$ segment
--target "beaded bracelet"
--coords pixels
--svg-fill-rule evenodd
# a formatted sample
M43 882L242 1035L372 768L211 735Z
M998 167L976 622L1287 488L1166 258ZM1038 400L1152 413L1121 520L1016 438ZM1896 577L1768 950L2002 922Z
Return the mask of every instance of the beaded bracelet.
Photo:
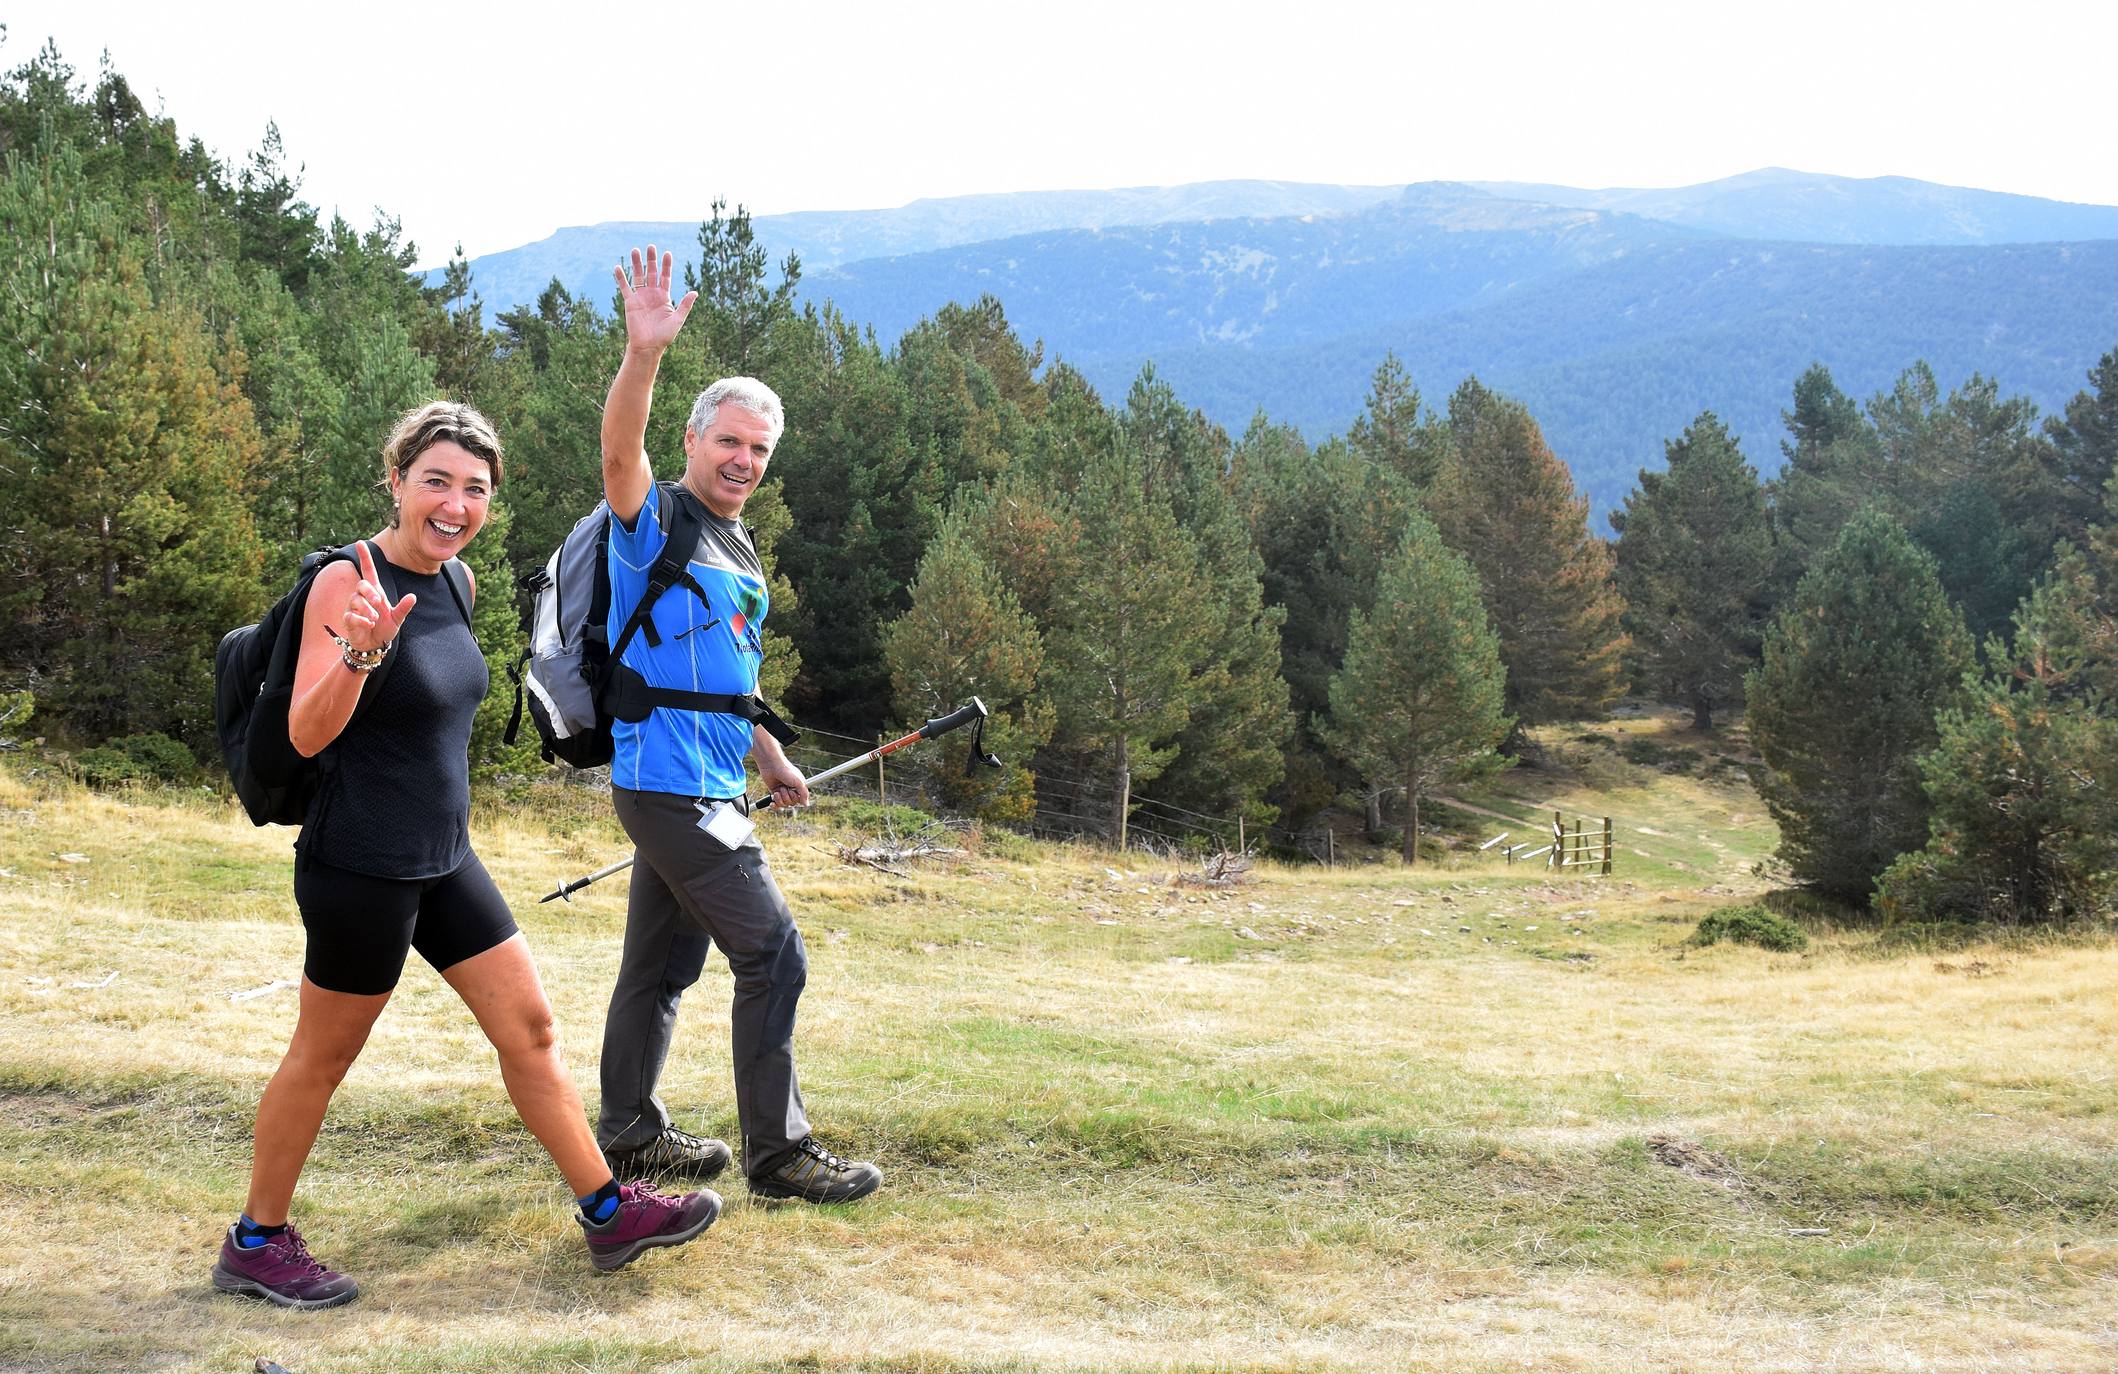
M356 648L332 627L326 624L325 629L341 652L343 664L348 670L361 674L372 672L381 662L388 652L392 641L371 649Z

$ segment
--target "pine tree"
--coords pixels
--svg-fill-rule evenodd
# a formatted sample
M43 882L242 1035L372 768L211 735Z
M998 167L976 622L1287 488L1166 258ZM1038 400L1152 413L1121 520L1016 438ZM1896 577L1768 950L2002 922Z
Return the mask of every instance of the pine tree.
M1297 825L1333 802L1341 790L1358 790L1370 799L1369 831L1381 830L1380 796L1393 785L1390 779L1361 779L1323 747L1314 726L1328 708L1328 683L1344 661L1352 613L1373 604L1381 566L1401 540L1408 514L1417 507L1413 489L1402 477L1340 440L1328 440L1312 451L1296 430L1271 424L1260 413L1230 456L1232 493L1259 555L1265 603L1282 610L1280 674L1286 683L1296 728L1283 752L1283 784L1277 795L1286 821Z
M805 669L794 699L807 716L848 732L872 732L890 712L891 692L878 634L883 624L904 611L907 586L938 517L919 478L924 457L910 437L906 388L877 345L828 308L790 321L779 332L777 386L788 406L788 426L772 461L794 520L781 551L786 572L803 593L802 612L785 626L800 644Z
M1857 404L1837 387L1827 368L1819 362L1805 371L1794 384L1791 409L1781 413L1788 436L1780 442L1785 464L1767 490L1776 547L1775 602L1790 592L1810 563L1833 545L1841 527L1862 505L1875 499L1881 462L1880 449Z
M1937 745L1920 763L1932 809L1930 837L1924 849L1902 856L1882 879L1878 901L1891 919L2056 920L2106 913L2118 887L2118 727L2106 690L2118 671L2112 659L2114 606L2109 594L2110 570L2069 549L2016 613L2013 643L1987 642L1987 670L1969 684L1963 703L1940 712Z
M1812 364L1794 383L1791 409L1781 415L1789 436L1780 446L1789 468L1817 462L1836 445L1857 438L1865 426L1857 404L1838 388L1826 366L1820 362Z
M7 531L12 574L0 588L0 662L28 666L44 680L35 690L72 731L91 738L158 729L202 746L211 738L211 658L216 637L258 610L260 548L248 510L248 481L258 462L259 440L250 408L234 385L217 374L203 322L187 307L157 308L139 252L123 235L119 216L88 195L78 154L62 147L42 157L11 157L0 185L0 218L15 231L0 237L0 332L15 343L0 360L0 526Z
M1330 713L1318 731L1367 776L1395 778L1405 789L1409 813L1401 854L1406 865L1416 862L1421 803L1434 786L1502 766L1494 750L1511 728L1504 709L1505 675L1497 641L1482 612L1476 576L1467 561L1446 547L1433 523L1415 512L1399 549L1383 568L1373 609L1353 615L1345 664L1329 685Z
M1449 458L1448 433L1423 406L1420 392L1394 353L1388 353L1374 375L1367 401L1346 437L1353 450L1372 463L1394 474L1417 492L1430 488Z
M1567 467L1552 453L1526 408L1485 394L1465 410L1474 418L1452 429L1457 445L1453 458L1426 498L1444 541L1467 558L1477 573L1484 607L1507 668L1507 710L1523 726L1597 714L1621 693L1624 638L1609 546L1588 532L1586 499L1577 496Z
M986 748L1004 761L999 771L969 765L970 735L944 737L935 770L945 799L954 806L992 820L1027 822L1035 813L1034 776L1028 765L1035 751L1049 740L1056 720L1050 704L1034 697L1043 656L1042 636L1000 577L972 546L965 515L952 517L920 562L911 592L911 608L883 632L884 651L894 689L898 718L908 726L952 711L976 696L993 712L986 725Z
M1051 626L1057 618L1060 591L1078 579L1082 540L1060 491L1030 473L1018 470L1006 474L988 487L964 490L957 498L965 519L965 535L980 557L1000 576L1012 596L1038 626Z
M1885 458L1885 486L1906 529L1935 557L1943 586L1963 611L1975 639L2000 632L2049 559L2057 535L2055 514L2049 509L2049 450L2035 427L2036 407L2024 397L2002 398L1996 382L1976 374L1939 400L1931 371L1922 364L1908 371L1896 389L1870 406Z
M1292 729L1287 687L1280 675L1282 608L1264 604L1261 560L1226 484L1227 435L1181 402L1150 366L1137 379L1118 424L1125 443L1142 456L1149 496L1167 500L1171 516L1194 544L1208 588L1205 599L1190 608L1205 634L1203 659L1190 684L1191 723L1176 741L1177 752L1157 790L1161 799L1202 814L1222 816L1241 810L1253 824L1276 817L1263 796L1282 777L1282 748Z
M418 349L432 363L437 387L450 398L473 403L484 392L484 375L492 360L492 349L483 327L482 300L472 287L469 264L459 243L445 266L441 283L423 289L426 310L422 313L417 340Z
M2118 348L2105 354L2087 376L2092 389L2080 392L2066 404L2064 414L2046 419L2043 431L2050 443L2052 475L2056 487L2057 525L2060 536L2077 543L2085 538L2088 527L2102 517L2106 488L2118 470Z
M1711 729L1713 712L1738 700L1744 675L1756 658L1774 556L1760 485L1734 438L1709 411L1667 446L1667 469L1660 473L1641 471L1639 485L1611 521L1622 532L1616 548L1618 585L1626 603L1625 619L1650 684L1692 707L1694 728Z
M960 355L976 363L988 377L999 398L1015 408L1023 420L1032 424L1041 419L1049 398L1034 376L1045 360L1042 341L1026 347L1007 320L1001 301L987 293L970 306L951 303L937 311L933 322Z
M695 310L701 319L692 326L702 344L695 356L702 358L700 388L723 375L749 375L771 380L776 360L775 334L795 316L794 293L800 279L800 260L791 254L782 260L779 283L768 285L768 259L765 247L756 241L750 214L741 204L725 219L726 201L717 197L698 232L701 262L685 265L685 288L701 293Z
M389 506L381 455L387 438L404 413L435 398L436 388L431 363L414 348L408 331L387 315L354 344L353 364L345 379L342 405L331 415L323 443L325 451L315 493L310 528L323 542L338 543L369 536L386 522Z
M1844 900L1867 902L1876 880L1900 853L1920 847L1927 834L1927 803L1917 762L1936 742L1935 713L1952 695L1972 657L1960 616L1940 587L1932 561L1889 516L1869 510L1845 525L1835 546L1808 571L1765 635L1762 665L1750 673L1746 691L1750 735L1770 771L1761 789L1782 833L1779 852L1799 882Z
M302 168L287 171L284 146L276 122L268 122L262 141L237 181L234 212L241 261L265 268L288 290L297 293L306 288L320 234L315 208L299 199Z
M1046 629L1045 687L1060 723L1055 745L1092 763L1107 790L1111 837L1122 846L1131 790L1158 777L1176 755L1176 741L1192 718L1192 681L1208 663L1218 627L1200 614L1212 587L1192 542L1162 503L1148 495L1141 457L1122 443L1110 455L1094 460L1067 501L1067 516L1079 535L1069 581L1052 589L1052 622Z
M479 405L499 427L508 455L509 554L516 578L542 566L577 521L594 509L603 496L598 440L602 399L622 357L623 334L587 300L576 300L555 283L541 294L536 309L510 313L502 325L508 344L489 372Z
M303 553L344 536L317 528L314 509L332 450L329 441L345 403L345 392L327 372L310 344L304 310L275 273L256 267L242 282L229 284L230 356L240 355L244 394L249 398L263 440L253 502L254 519L266 548L265 574L268 590L285 578Z

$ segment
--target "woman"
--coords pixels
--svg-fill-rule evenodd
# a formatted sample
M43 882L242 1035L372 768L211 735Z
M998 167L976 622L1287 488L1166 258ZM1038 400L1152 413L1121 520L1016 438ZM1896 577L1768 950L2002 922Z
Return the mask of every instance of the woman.
M524 1123L553 1157L576 1196L592 1262L600 1270L617 1269L650 1247L680 1244L702 1233L718 1216L721 1199L709 1190L669 1198L644 1184L619 1186L599 1151L561 1054L552 1013L524 939L468 841L468 748L473 716L488 687L487 669L443 568L479 532L502 474L501 447L488 421L468 406L436 401L405 416L385 446L385 480L395 508L388 528L317 573L307 596L289 724L290 741L305 757L331 750L331 762L297 843L295 894L308 937L298 1021L287 1053L263 1095L256 1119L253 1174L245 1212L228 1230L214 1274L215 1288L301 1309L337 1306L358 1296L355 1282L316 1261L287 1217L291 1196L333 1092L357 1056L414 948L460 993L498 1053L504 1084ZM357 722L348 725L374 668L389 654L398 657Z

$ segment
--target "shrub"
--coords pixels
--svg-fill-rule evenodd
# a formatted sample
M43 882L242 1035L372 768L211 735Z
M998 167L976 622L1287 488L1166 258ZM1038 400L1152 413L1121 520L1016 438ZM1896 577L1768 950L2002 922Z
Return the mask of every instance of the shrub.
M142 770L123 752L111 746L105 745L88 749L75 757L73 763L82 780L95 788L108 789L143 780Z
M75 760L75 767L85 781L93 786L107 788L137 782L187 783L195 774L196 762L189 748L159 731L127 736L84 751Z
M1724 907L1711 913L1701 920L1692 938L1693 943L1704 946L1727 940L1777 951L1792 951L1807 947L1807 936L1794 922L1757 904Z

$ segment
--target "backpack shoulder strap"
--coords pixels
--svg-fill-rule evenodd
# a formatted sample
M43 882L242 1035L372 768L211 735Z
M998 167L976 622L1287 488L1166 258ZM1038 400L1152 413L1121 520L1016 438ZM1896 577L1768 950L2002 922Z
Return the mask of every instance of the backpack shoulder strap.
M647 584L633 613L608 651L608 663L617 664L635 633L644 634L651 647L659 647L662 640L651 619L652 609L663 593L673 586L683 586L703 603L711 604L705 590L689 572L689 561L703 529L703 522L679 483L657 483L656 490L667 497L662 509L668 514L668 532L662 549L648 571Z
M473 628L472 609L474 598L470 585L467 570L460 559L452 557L442 564L442 572L452 598L467 628Z

